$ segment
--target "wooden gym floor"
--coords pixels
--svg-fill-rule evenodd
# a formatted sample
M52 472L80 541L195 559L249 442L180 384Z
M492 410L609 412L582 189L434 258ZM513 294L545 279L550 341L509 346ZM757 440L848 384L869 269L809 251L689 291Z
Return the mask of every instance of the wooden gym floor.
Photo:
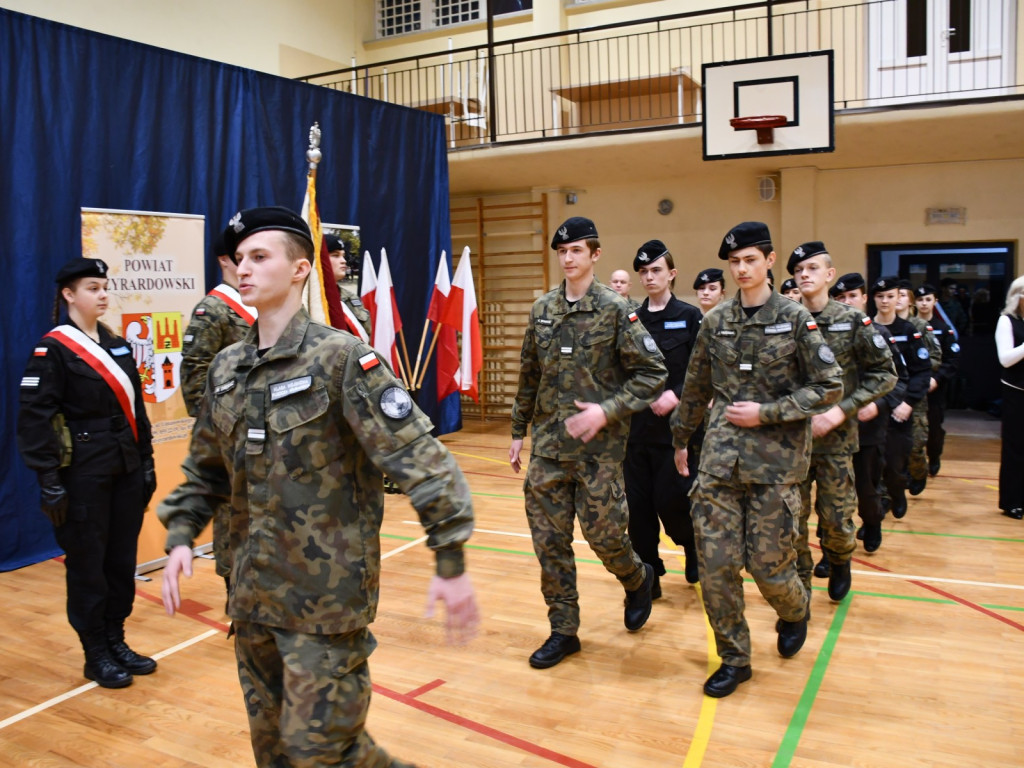
M470 646L446 647L441 622L421 616L433 561L406 497L387 496L383 540L382 598L373 630L381 645L370 661L375 688L368 729L391 753L425 768L546 768L550 766L621 768L776 766L987 766L1024 766L1024 523L1000 516L996 507L998 438L950 435L940 476L932 480L901 522L887 517L880 551L855 554L853 592L843 604L832 604L817 579L808 642L797 657L783 661L775 651L774 613L747 581L747 617L754 637L753 680L722 701L703 697L700 685L718 663L696 588L684 582L681 555L666 545L664 591L645 630L632 635L622 628L622 590L583 543L578 547L583 651L549 671L532 670L525 659L549 634L523 507L521 481L507 466L508 423L469 424L463 432L443 438L467 473L474 495L478 526L468 548L468 563L482 609L482 630ZM81 652L64 615L63 565L54 560L0 575L0 766L229 767L253 764L231 644L224 636L223 587L209 560L198 559L194 579L185 583L183 614L168 619L159 603L160 571L139 587L128 636L136 649L159 657L159 671L118 692L83 684Z

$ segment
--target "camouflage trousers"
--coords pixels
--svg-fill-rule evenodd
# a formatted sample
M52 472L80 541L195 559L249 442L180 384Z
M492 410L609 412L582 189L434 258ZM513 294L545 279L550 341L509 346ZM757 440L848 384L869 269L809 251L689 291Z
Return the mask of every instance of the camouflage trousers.
M364 768L384 768L405 765L394 760L372 740L364 728L371 695L371 684L367 660L377 644L368 628L342 635L315 635L294 632L251 622L234 621L235 646L239 677L249 721L251 740L257 765L261 768L315 768L319 766L346 766Z
M535 552L541 565L541 590L547 605L552 632L567 635L577 635L580 622L579 599L576 583L575 553L573 549L574 521L578 518L582 534L608 571L615 575L627 590L636 590L642 585L645 573L640 559L635 553L627 533L628 516L621 463L589 460L564 461L532 456L524 484L525 506Z
M700 472L691 495L691 509L695 530L704 607L715 634L717 651L725 665L748 666L751 652L749 628L744 616L745 601L741 571L744 567L753 577L762 595L781 618L787 621L797 621L805 617L809 602L809 593L801 582L796 567L795 543L800 506L800 494L797 485L771 485L735 483Z
M811 509L811 485L815 485L814 506L821 534L823 552L828 556L829 562L839 564L847 562L856 547L855 528L852 518L857 505L852 458L849 454L812 454L807 478L800 484L801 506L797 543L797 566L800 577L806 588L810 591L814 561L809 545L808 523Z
M928 460L927 451L929 432L928 409L928 398L924 398L914 406L912 418L912 448L908 463L908 471L911 479L920 480L927 478L928 474Z

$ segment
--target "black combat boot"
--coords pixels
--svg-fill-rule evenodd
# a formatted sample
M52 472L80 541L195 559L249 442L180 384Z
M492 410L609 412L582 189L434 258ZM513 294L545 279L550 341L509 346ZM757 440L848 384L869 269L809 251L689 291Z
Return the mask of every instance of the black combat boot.
M655 577L653 568L650 564L643 563L645 577L640 587L632 591L626 591L624 617L625 628L630 631L637 631L642 628L650 616L652 608L652 589Z
M108 626L106 632L107 643L113 660L132 675L149 675L157 669L157 662L151 658L138 654L127 645L124 638L124 627L123 623Z
M121 688L130 685L133 680L133 676L113 658L102 633L98 633L81 639L85 655L84 676L105 688Z

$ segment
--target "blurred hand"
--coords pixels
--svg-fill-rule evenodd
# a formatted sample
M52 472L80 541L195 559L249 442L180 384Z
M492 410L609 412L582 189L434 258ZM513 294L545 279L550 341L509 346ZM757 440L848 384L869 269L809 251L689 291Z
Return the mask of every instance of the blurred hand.
M170 616L174 616L176 610L180 608L179 577L182 572L188 578L192 578L192 568L193 552L189 546L180 545L173 548L169 554L164 570L162 582L162 597L166 613Z
M59 527L65 523L69 501L67 493L56 470L46 472L40 473L39 480L41 491L40 502L41 510L55 527Z
M755 402L745 401L740 401L726 406L725 417L731 423L737 426L749 428L762 425L759 414L760 404Z
M514 472L519 473L521 469L521 452L524 440L520 439L514 439L511 444L509 451L509 463Z
M688 451L685 447L681 449L676 449L674 455L674 460L677 471L684 477L689 477L688 456Z
M435 605L438 600L444 602L446 609L446 636L448 644L457 645L464 645L476 636L480 620L479 612L474 590L467 572L456 577L446 578L434 575L429 585L425 618L433 618Z
M570 436L586 443L593 439L602 428L607 425L607 417L599 404L587 402L574 401L576 406L581 411L565 420L565 425Z

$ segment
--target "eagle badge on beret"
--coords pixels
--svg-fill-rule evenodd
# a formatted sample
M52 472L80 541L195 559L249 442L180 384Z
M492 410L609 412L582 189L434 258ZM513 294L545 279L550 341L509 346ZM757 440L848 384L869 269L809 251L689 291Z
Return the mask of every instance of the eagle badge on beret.
M726 243L731 247L729 248L735 249L737 243L736 238L734 234L730 232L725 239Z
M836 282L835 289L840 292L845 292L845 286L844 282L841 281L837 283Z
M643 263L649 262L650 258L646 252L641 251L636 258Z
M229 220L228 225L237 233L241 232L244 228L245 225L242 223L241 216L241 212L238 212Z
M700 276L699 280L705 282L709 281L706 273L702 273Z
M568 237L568 232L567 227L563 226L558 231L558 235L560 239L564 240Z
M803 246L799 246L793 251L793 255L797 257L798 258L802 257L804 255L804 251L802 247Z

